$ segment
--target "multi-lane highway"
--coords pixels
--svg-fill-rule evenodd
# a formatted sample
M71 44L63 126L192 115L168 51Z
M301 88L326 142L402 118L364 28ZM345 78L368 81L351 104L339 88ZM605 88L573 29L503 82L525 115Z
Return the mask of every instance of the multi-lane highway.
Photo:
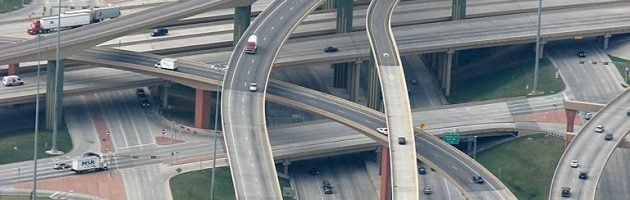
M245 32L236 46L228 63L222 90L222 111L223 127L228 156L235 188L237 199L278 199L282 197L278 181L265 122L265 92L273 62L280 48L290 33L308 13L316 8L321 1L302 0L298 1L276 1L260 14L252 24ZM257 49L251 54L245 53L245 47L249 37L253 35L257 36Z
M391 175L391 191L392 199L418 199L419 195L418 183L417 164L415 157L415 140L411 140L414 134L411 116L409 98L407 92L405 77L400 57L393 34L391 30L391 19L394 9L398 1L382 0L375 0L369 5L366 20L366 28L371 49L374 58L378 73L383 95L384 107L388 131L388 138ZM387 195L381 194L381 199Z
M568 199L595 199L596 189L605 165L612 154L616 147L625 137L630 131L630 118L627 114L630 110L630 90L626 90L603 108L580 130L564 152L555 172L550 191L549 199L566 199L560 195L563 187L570 187L570 197ZM588 177L581 180L578 176L581 171L587 172ZM570 166L573 159L579 161L579 166L575 168ZM595 131L596 126L604 126L603 134ZM606 134L612 134L612 138L609 141L604 138Z
M141 12L119 17L114 20L110 20L77 28L71 31L67 31L61 34L60 52L60 56L65 57L75 54L81 50L89 48L101 43L126 34L134 32L138 30L151 28L167 21L180 19L186 17L204 12L212 9L227 8L251 4L252 0L189 0L171 3L167 3ZM7 45L0 49L0 63L4 64L24 62L36 60L38 55L38 46L42 45L39 51L43 60L55 59L55 46L57 42L53 34L42 37L40 42L35 38L23 42Z

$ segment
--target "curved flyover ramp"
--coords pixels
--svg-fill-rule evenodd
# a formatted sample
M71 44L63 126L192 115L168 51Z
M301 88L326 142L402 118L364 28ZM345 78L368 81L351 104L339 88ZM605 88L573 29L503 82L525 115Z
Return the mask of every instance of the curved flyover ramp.
M562 199L568 198L562 194L563 187L570 188L568 199L573 199L590 200L595 199L596 190L603 170L608 160L616 148L630 131L630 118L627 114L630 110L630 90L625 90L597 113L592 119L588 121L571 142L563 154L554 174L549 195L549 200ZM600 125L604 126L604 132L600 133L595 132L595 128ZM569 165L574 160L579 161L579 166L575 168ZM579 179L580 172L586 172L588 177L585 179ZM607 133L612 133L613 138L609 141L604 139Z

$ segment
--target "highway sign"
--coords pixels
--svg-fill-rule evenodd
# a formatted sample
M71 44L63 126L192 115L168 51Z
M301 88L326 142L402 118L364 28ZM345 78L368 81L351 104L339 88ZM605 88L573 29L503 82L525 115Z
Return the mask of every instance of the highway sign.
M424 122L423 124L421 121L420 128L422 130L424 130L426 126Z
M451 144L459 144L459 131L460 130L456 129L452 131L454 132L445 132L444 136L443 134L443 139L446 143Z

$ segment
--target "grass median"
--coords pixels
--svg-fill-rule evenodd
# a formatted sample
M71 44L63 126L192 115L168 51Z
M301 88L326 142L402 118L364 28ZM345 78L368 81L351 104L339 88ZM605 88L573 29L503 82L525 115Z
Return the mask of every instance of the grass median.
M29 196L0 196L0 200L31 200L31 197ZM49 200L52 198L42 197L36 197L36 200Z
M531 49L518 46L509 46L505 47L497 47L478 49L465 51L461 51L460 56L460 65L453 68L451 95L446 97L447 101L452 104L524 96L531 92L533 86L534 72L534 56L531 52ZM556 78L556 70L548 59L542 58L539 64L539 75L537 91L542 91L546 94L553 94L561 91L565 89L565 85L560 77Z
M545 135L534 135L530 136L524 136L515 140L504 143L484 151L477 153L477 161L489 170L496 176L515 194L518 199L539 200L544 200L548 199L549 188L555 169L563 151L563 140L553 137Z
M11 133L0 134L0 164L12 163L17 162L31 160L33 159L34 128L28 128L30 129L25 129ZM53 157L50 155L45 153L45 151L50 150L52 142L52 131L44 131L40 130L38 136L38 158L42 158ZM72 148L72 142L66 127L61 127L57 133L57 149L64 152L69 152Z
M626 68L630 69L630 61L620 58L609 55L610 59L612 60L616 67L618 71L618 72L621 76L625 80L627 84L630 84L630 71L628 72L626 72Z
M20 9L21 7L22 9L23 5L30 4L31 2L31 0L3 0L1 1L0 2L0 13L5 13Z
M170 185L173 197L174 200L181 200L194 199L199 200L210 199L211 173L212 169L207 169L203 170L184 173L173 177L170 181ZM215 181L215 200L229 200L236 199L229 167L216 168ZM289 180L279 177L281 188L290 187Z

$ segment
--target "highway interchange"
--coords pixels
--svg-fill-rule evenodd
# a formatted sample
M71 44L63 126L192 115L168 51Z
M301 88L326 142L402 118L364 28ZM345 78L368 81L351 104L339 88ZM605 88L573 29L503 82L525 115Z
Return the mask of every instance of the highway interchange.
M149 63L148 66L151 66L151 63L155 63L155 61L149 61L151 62L147 62ZM371 130L375 130L373 129L372 129ZM375 131L371 131L373 132ZM146 64L145 63L145 65L146 65ZM431 159L430 158L430 160L431 160Z

